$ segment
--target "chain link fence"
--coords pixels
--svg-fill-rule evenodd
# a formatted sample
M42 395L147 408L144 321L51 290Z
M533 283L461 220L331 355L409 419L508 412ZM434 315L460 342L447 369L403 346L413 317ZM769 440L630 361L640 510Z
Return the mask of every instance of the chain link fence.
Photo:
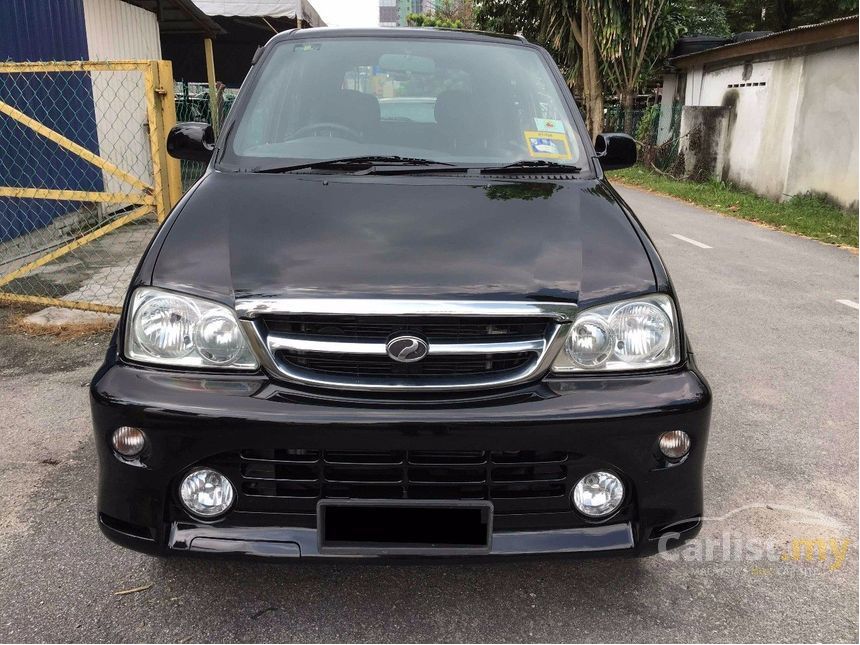
M170 64L163 61L0 63L0 207L0 301L25 302L118 313L135 266L160 221L181 193L178 164L167 159L164 143L167 129L175 120Z
M682 174L683 158L679 157L681 112L683 107L681 104L673 104L669 113L665 115L661 104L653 104L646 107L634 109L631 114L632 127L628 130L639 145L639 162L652 170L673 175ZM607 107L604 116L604 132L627 132L624 109L619 105L615 104Z
M176 99L176 115L178 121L192 121L213 123L209 87L206 83L177 82L174 86L174 91ZM187 190L203 173L205 169L205 164L200 162L182 160L181 165L181 171L183 191ZM223 123L233 104L238 94L238 89L220 88L216 100L219 118L217 123Z

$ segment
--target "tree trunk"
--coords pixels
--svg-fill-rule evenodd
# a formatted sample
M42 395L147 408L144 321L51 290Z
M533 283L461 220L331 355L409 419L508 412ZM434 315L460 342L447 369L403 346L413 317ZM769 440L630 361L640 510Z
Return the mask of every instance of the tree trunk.
M601 132L603 128L603 88L599 73L597 51L592 27L591 18L588 12L587 3L581 3L580 22L582 38L581 46L582 60L581 64L583 81L583 91L586 107L587 126L592 138Z
M634 103L635 93L633 88L625 88L619 97L621 105L623 109L624 121L624 132L632 136L634 133Z
M603 121L604 121L603 117L604 101L602 91L594 97L592 104L592 112L594 116L592 119L592 128L591 133L593 139L604 130Z

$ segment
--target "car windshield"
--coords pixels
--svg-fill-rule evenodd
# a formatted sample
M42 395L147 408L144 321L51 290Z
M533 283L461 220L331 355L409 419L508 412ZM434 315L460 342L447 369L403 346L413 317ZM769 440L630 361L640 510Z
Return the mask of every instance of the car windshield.
M364 157L394 157L476 167L504 165L525 161L576 165L583 156L580 138L559 88L539 50L521 45L420 37L325 38L289 40L274 44L229 137L221 163L231 168L251 170L324 160Z

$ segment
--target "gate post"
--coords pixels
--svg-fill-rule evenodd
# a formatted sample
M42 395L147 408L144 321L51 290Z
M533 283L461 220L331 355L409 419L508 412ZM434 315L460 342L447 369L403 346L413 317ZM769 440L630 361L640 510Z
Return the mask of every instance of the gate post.
M159 86L164 89L164 93L159 93L163 126L162 141L166 142L166 138L170 131L176 123L174 84L171 61L158 61L159 71ZM167 171L168 212L179 200L183 192L181 178L180 162L166 154L166 144L164 158Z
M162 157L162 144L163 122L156 91L159 70L157 61L150 61L148 65L143 71L146 100L148 128L152 165L153 193L155 204L156 215L159 222L164 221L167 212L164 187L165 183L164 179Z
M150 61L144 72L150 144L153 174L153 189L158 221L162 222L181 195L181 181L179 163L167 155L166 140L168 131L176 122L172 72L172 67L170 61Z
M204 38L204 46L209 90L210 112L210 119L216 138L220 130L220 117L216 83L214 62L213 43L211 38Z

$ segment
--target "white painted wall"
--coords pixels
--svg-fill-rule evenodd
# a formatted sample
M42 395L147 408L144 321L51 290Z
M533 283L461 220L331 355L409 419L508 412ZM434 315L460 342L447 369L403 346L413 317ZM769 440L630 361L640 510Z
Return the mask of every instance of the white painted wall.
M751 63L751 69L740 63L716 70L690 69L687 75L685 104L689 106L735 105L728 124L719 172L722 178L748 187L759 193L778 200L811 191L826 193L845 206L857 206L858 191L858 46L854 44L806 55Z
M811 191L821 191L835 196L845 204L858 199L858 49L854 46L817 53L806 57L804 65L797 111L798 118L794 122L791 159L786 178L785 193L798 194Z
M143 76L140 72L99 71L91 73L99 141L100 155L147 183L152 183L152 171ZM156 14L118 0L83 0L89 55L90 60L152 60L162 58ZM130 192L134 190L124 182L104 172L105 190L112 192ZM115 210L118 205L107 205L108 210Z

